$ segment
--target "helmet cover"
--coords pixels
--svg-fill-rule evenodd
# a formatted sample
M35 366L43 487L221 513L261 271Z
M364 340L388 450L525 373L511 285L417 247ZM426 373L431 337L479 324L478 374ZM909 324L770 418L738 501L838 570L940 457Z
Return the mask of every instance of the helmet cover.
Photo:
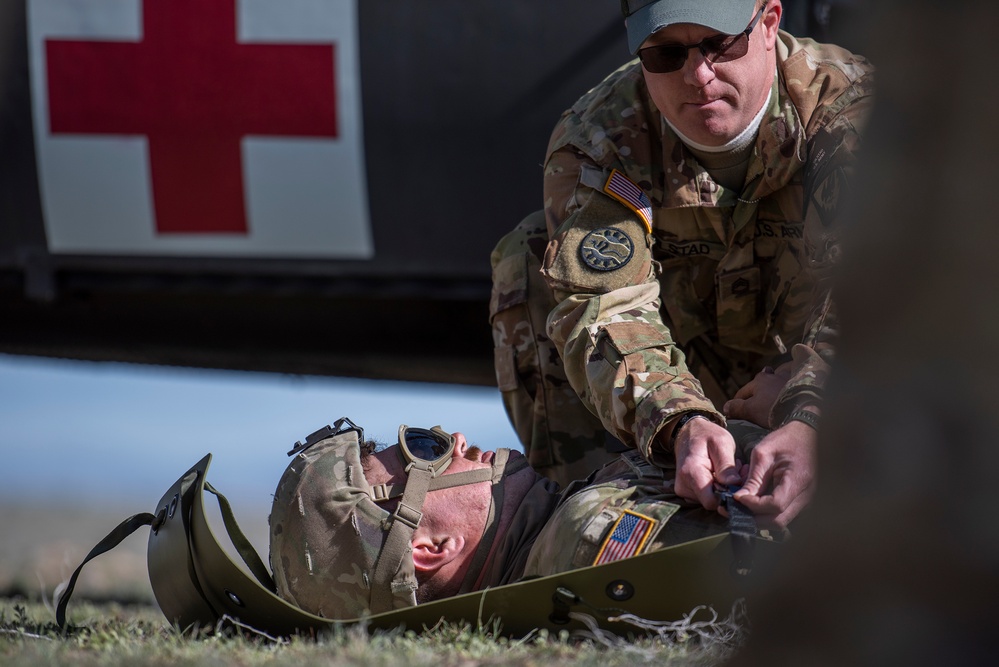
M391 514L373 502L371 487L365 478L360 459L360 429L338 433L298 452L283 474L276 489L270 517L270 560L278 595L307 611L330 619L350 619L416 605L417 581L412 557L402 559L381 598L390 600L390 608L372 608L383 603L374 603L375 568L391 526Z

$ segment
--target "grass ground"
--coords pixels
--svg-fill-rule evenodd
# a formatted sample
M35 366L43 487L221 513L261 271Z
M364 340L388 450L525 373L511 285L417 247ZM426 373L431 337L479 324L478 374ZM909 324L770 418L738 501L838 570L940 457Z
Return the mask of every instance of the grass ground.
M421 634L410 632L369 634L360 628L335 631L315 639L269 640L250 633L221 634L182 634L169 627L154 606L73 602L70 619L75 629L63 636L54 623L54 614L45 604L3 597L0 601L0 663L6 667L69 666L181 665L191 667L278 665L305 667L324 665L395 667L421 666L456 667L519 665L554 667L609 667L643 665L707 666L721 664L733 648L721 643L701 644L694 636L678 637L669 642L658 640L619 641L611 645L541 632L517 641L495 633L493 627L479 628L445 625Z
M154 603L145 565L146 531L139 531L113 550L89 563L80 579L69 612L69 620L77 629L65 636L55 627L52 606L44 603L59 582L65 580L95 543L135 508L95 508L66 503L49 507L0 501L0 587L0 665L7 667L118 665L182 665L190 667L248 667L262 664L301 667L340 665L464 667L513 665L607 667L655 664L703 666L720 664L732 650L731 644L715 641L704 643L697 632L675 633L665 640L606 643L540 632L519 641L502 636L492 627L476 628L445 625L421 634L397 632L371 635L359 628L337 631L318 638L276 642L249 633L225 635L182 634L169 627ZM260 553L266 553L266 533L253 534L254 521L243 524Z

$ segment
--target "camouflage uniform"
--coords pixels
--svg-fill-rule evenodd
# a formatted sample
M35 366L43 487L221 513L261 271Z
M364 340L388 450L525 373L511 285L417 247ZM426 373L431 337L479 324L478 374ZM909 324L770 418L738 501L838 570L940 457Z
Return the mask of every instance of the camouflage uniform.
M610 545L611 536L618 522L632 517L643 523L632 553L628 553L626 557L647 552L725 531L727 527L724 517L683 499L673 493L673 481L664 470L645 461L638 451L630 450L607 464L590 478L576 482L567 489L533 543L522 572L522 578L538 577L595 565ZM608 560L619 560L608 555Z
M832 303L822 275L838 255L836 220L859 147L861 127L872 103L872 68L865 60L837 47L796 39L781 31L777 43L777 75L741 192L718 184L666 124L650 98L637 60L626 64L567 110L553 132L546 161L544 210L528 217L499 243L492 256L494 284L491 305L497 379L507 410L534 467L563 484L588 473L626 447L637 447L651 462L657 434L682 412L697 410L724 424L718 408L758 372L790 349L795 363L794 374L776 404L770 425L777 427L796 406L817 401L831 355L835 330ZM591 238L608 230L632 246L631 255L611 270L589 264L581 253ZM649 222L605 192L604 184L614 169L638 186L651 203Z
M705 510L697 503L680 498L673 491L674 470L650 464L638 451L632 450L622 454L586 479L575 483L565 490L532 545L521 575L525 578L548 575L619 559L675 545L729 530L727 520L716 512ZM730 429L737 442L740 457L746 461L753 446L766 434L766 430L744 421L731 420ZM615 554L608 551L614 547L612 537L619 523L630 519L640 525L629 528L636 531L633 550Z
M403 502L383 505L374 500L393 497L385 484L369 484L359 446L359 432L348 430L323 439L296 453L277 484L270 516L270 563L277 595L301 609L324 618L347 619L415 606L418 585L410 541L423 507L403 508ZM673 470L649 464L635 449L630 451L561 492L554 482L533 472L535 480L522 497L503 534L489 546L487 560L471 566L469 582L479 581L477 589L500 586L528 578L590 566L602 556L608 562L727 530L726 520L673 494ZM630 551L611 553L604 550L620 519L641 516L642 541ZM744 459L767 430L746 422L731 419L729 426ZM482 470L439 476L440 488L448 488L444 479L478 473ZM487 471L487 476L518 472L505 466ZM476 567L482 567L480 577L474 576ZM403 540L392 540L398 530Z

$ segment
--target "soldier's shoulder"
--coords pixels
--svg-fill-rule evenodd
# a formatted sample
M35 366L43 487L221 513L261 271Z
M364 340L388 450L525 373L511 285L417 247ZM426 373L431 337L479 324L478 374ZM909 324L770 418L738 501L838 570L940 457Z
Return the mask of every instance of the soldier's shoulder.
M620 67L583 95L568 109L564 112L556 125L549 148L549 153L567 145L573 145L596 159L616 153L615 145L647 142L650 133L658 133L659 114L649 95L638 60L632 60Z
M781 31L779 52L783 55L783 65L786 75L796 77L806 83L815 78L835 78L843 85L848 85L872 78L875 72L875 67L866 57L835 44L818 42L810 38L799 38Z
M874 94L875 68L865 57L833 44L820 43L808 38L796 38L786 33L781 33L778 47L779 65L787 92L796 107L806 118L812 116L824 120L851 108L857 108L862 115L867 113L868 101Z
M874 97L874 67L867 59L837 45L820 43L810 39L800 39L782 32L778 44L779 66L785 91L807 129L806 133L809 138L825 132L839 136L834 140L838 142L859 132L869 117Z
M571 107L571 111L582 116L588 116L597 115L603 106L607 104L619 107L632 105L637 101L649 97L639 61L635 59L625 63L609 74L598 84L581 96Z

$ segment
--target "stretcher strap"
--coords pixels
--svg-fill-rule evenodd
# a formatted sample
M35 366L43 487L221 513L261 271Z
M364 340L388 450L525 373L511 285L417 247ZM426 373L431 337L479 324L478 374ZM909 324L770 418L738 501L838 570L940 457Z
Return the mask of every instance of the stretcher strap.
M66 609L74 590L78 578L84 566L92 559L112 549L142 526L152 525L157 517L150 513L140 513L128 518L120 524L93 548L84 560L76 569L70 578L66 587L59 596L56 612L57 625L64 630L66 626Z
M212 486L209 482L205 481L204 488L215 496L218 500L224 524L230 539L243 561L258 581L262 585L272 593L276 593L276 586L270 573L251 544L237 524L229 503L225 497Z

